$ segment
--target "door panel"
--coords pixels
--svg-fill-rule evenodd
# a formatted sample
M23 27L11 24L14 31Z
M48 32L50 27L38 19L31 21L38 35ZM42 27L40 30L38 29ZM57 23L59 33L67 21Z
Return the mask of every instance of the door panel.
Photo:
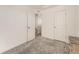
M28 41L33 40L35 37L35 17L34 13L30 12L28 15L28 27L27 25L28 31Z
M57 11L49 11L47 12L43 11L42 14L42 36L45 37L58 40L67 42L69 40L65 39L67 38L66 33L66 11L64 10L59 10Z
M54 39L54 32L53 25L54 25L53 18L54 20L54 15L49 12L45 12L43 13L42 14L42 36L45 37L49 38Z
M62 41L66 41L66 18L65 11L59 11L55 13L55 39Z

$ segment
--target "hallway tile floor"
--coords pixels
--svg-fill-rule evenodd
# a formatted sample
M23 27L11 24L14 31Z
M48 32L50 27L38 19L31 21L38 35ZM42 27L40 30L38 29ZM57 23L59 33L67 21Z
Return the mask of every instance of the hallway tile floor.
M49 38L39 37L41 36L38 37L35 39L29 42L27 43L29 44L24 44L24 47L22 49L23 44L20 48L20 46L16 48L18 49L15 48L12 50L10 51L5 52L4 55L6 53L7 54L68 54L70 50L69 49L69 45L66 43L61 41L48 39ZM15 51L13 51L14 49L15 49ZM27 45L28 45L28 46L27 47ZM14 52L15 52L16 53L14 53Z

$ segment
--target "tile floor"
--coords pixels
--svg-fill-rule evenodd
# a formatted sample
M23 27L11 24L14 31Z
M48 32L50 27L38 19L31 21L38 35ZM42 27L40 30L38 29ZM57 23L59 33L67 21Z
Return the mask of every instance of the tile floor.
M48 39L49 38L39 37L41 36L38 37L35 39L29 42L23 44L19 46L8 51L4 52L4 54L68 54L70 50L69 47L70 46L66 43L61 41Z

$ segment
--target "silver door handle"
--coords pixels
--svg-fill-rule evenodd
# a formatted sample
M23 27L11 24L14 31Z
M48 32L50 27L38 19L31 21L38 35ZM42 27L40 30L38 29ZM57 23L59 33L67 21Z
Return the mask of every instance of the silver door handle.
M30 26L28 26L28 29L30 29Z

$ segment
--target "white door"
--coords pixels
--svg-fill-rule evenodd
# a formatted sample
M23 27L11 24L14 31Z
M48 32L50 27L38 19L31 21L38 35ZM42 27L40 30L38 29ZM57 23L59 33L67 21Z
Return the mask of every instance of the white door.
M28 41L33 40L35 37L35 14L31 12L29 13L28 14L28 22L27 20L28 24L28 27L27 25L28 30L28 34L27 32L28 37Z
M58 40L63 41L67 41L66 38L66 16L65 11L59 11L54 14L55 16L55 27L54 25L55 33L55 39Z
M46 12L42 13L41 17L42 15L42 36L48 38L54 39L54 27L53 29L54 23L54 15L49 11L50 12Z

